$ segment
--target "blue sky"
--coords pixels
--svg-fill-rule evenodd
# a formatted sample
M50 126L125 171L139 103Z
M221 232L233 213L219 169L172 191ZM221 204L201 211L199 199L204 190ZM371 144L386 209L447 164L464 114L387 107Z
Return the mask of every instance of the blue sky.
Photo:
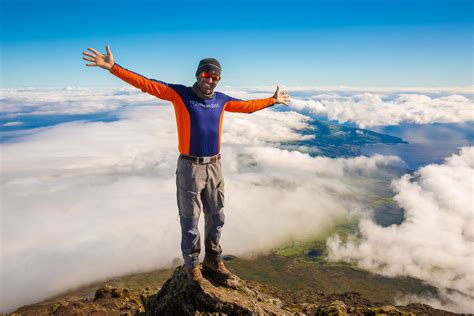
M199 59L212 56L220 60L224 69L221 85L245 86L281 84L294 86L307 85L388 86L472 86L473 34L472 14L473 2L465 0L359 1L211 1L112 1L44 0L40 1L2 0L1 57L2 76L1 87L52 87L75 86L94 87L121 86L125 84L104 71L85 66L80 54L89 46L103 51L105 44L110 44L117 63L149 77L176 83L193 84L194 72Z

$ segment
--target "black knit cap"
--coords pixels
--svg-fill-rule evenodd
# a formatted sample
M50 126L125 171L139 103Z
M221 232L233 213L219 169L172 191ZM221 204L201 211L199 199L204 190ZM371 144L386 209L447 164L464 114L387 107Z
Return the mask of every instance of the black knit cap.
M219 76L221 76L221 71L222 69L220 64L216 59L212 58L205 58L200 61L198 67L196 71L196 75L198 75L202 72L204 72L204 71L213 73Z

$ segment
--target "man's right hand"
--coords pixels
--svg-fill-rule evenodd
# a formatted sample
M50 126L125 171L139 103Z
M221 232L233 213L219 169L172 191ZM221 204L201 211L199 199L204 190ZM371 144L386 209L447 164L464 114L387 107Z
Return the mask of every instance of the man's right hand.
M87 48L92 54L88 52L83 52L83 58L84 60L92 62L85 65L88 66L96 66L104 69L111 70L115 63L114 60L112 53L109 46L107 44L106 49L107 54L105 55L92 48Z

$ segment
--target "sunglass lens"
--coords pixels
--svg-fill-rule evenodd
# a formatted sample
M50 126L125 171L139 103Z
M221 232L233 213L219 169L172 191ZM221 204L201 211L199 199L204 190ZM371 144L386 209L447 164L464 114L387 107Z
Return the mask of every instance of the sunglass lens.
M202 72L201 76L203 77L201 78L211 78L211 76L214 81L219 81L220 79L221 78L217 75L211 74L213 73L206 72Z

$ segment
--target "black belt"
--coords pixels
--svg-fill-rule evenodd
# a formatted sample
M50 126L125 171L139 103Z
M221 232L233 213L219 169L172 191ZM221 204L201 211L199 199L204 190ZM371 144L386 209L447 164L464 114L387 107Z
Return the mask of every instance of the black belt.
M208 157L201 157L189 156L181 154L180 153L180 158L203 164L214 163L221 159L221 155L220 153L216 155Z

